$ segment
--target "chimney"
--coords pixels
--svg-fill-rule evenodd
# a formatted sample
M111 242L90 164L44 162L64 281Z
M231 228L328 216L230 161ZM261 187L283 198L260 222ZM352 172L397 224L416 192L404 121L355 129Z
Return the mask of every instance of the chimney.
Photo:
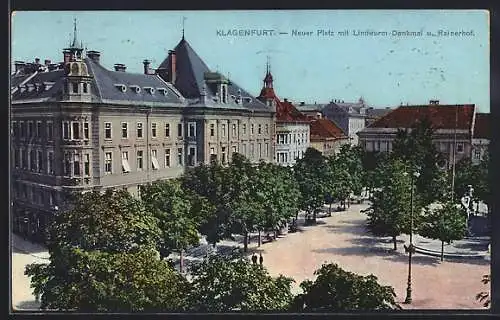
M114 65L114 67L115 71L120 72L125 72L126 70L126 66L124 64L120 64L118 63Z
M150 74L150 61L146 59L143 61L144 69L144 74Z
M305 104L304 100L303 102L302 100L300 103L301 106L304 106Z
M288 102L288 99L286 98L284 98L284 102Z
M64 59L63 60L64 64L66 64L70 62L71 58L71 51L68 49L64 49L63 51L63 55Z
M87 52L87 57L89 58L96 63L100 64L100 52L98 51L92 50Z
M40 59L39 58L35 58L35 64L38 64L36 65L40 64Z
M51 60L45 59L44 61L44 65L47 66L49 66L51 64Z
M175 84L176 78L176 54L174 50L169 50L168 53L169 54L170 68L169 79L168 79L170 83Z
M15 72L21 71L24 67L25 66L25 62L21 61L15 61L14 66L15 64Z
M429 104L434 105L439 105L439 100L430 100Z

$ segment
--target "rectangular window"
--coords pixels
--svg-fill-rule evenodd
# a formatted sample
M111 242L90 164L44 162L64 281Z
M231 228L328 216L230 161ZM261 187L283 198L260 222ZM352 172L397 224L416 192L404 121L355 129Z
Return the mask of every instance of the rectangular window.
M89 122L84 122L83 124L83 128L84 138L85 140L89 140L90 136L90 131Z
M151 154L152 168L154 170L158 170L159 168L159 163L157 159L157 150L151 150Z
M23 169L27 169L28 167L28 154L26 149L23 149L21 153L21 159L22 167Z
M245 157L246 155L246 144L243 144L242 147L242 153Z
M254 124L251 124L251 130L250 134L253 135L254 135Z
M221 147L221 153L222 163L225 164L227 160L226 157L226 147Z
M20 151L21 153L20 149L14 149L14 166L17 168L19 168L20 164Z
M224 137L226 136L226 124L223 124L221 125L222 137Z
M36 171L36 154L34 150L31 150L30 153L30 170L32 171Z
M479 150L475 150L474 157L475 155L475 159L480 159L481 157L481 151Z
M263 158L262 157L262 143L259 143L258 145L258 149L259 159Z
M217 156L215 152L215 149L216 148L212 147L210 149L210 162L213 163L217 161Z
M262 125L260 124L258 124L258 133L259 135L262 134Z
M178 125L177 132L178 130L177 135L179 137L183 137L182 128L182 123L179 123Z
M122 139L127 139L128 137L128 123L126 122L122 122L121 125L122 135Z
M254 145L252 142L250 145L250 157L253 158L254 156Z
M43 153L42 151L37 151L38 168L38 172L42 172L44 170Z
M20 136L21 138L25 138L26 136L26 125L24 121L21 121L20 124Z
M137 125L136 130L137 138L143 138L143 124L142 122L138 122Z
M165 152L165 168L167 168L171 166L170 157L170 149L166 149Z
M462 143L457 143L457 153L463 153L464 151L464 144Z
M187 125L189 125L188 136L189 137L196 137L196 124L195 122L191 122Z
M104 125L105 129L105 133L104 138L107 139L112 139L112 126L111 122L105 122Z
M269 134L269 126L267 123L265 126L265 133L268 134Z
M129 155L128 151L123 151L122 154L122 173L127 173L131 171L130 169L129 162Z
M84 157L84 175L86 176L90 176L90 154L85 154Z
M152 138L156 138L157 136L157 123L152 123L151 126L151 134Z
M269 155L269 143L265 143L265 147L264 154L267 158Z
M18 135L18 128L17 123L16 121L12 121L11 129L11 133L13 137L17 137Z
M111 174L112 172L112 152L106 152L105 155L105 174Z
M243 124L242 127L243 135L246 135L246 124Z
M189 161L188 159L189 166L194 166L195 164L195 149L194 147L190 147L189 150L189 155L188 153Z
M232 154L235 155L233 154L237 153L237 147L236 146L232 146Z
M70 127L69 122L63 122L62 127L63 139L68 140L70 139Z
M34 125L32 121L28 121L28 138L32 138L34 134Z
M41 121L37 121L36 126L36 136L37 138L41 138L42 136L42 123Z
M181 166L183 165L183 150L182 148L178 148L178 165Z
M71 157L70 153L65 153L64 156L64 175L67 176L71 176Z
M88 84L87 83L83 83L83 91L84 93L88 93Z
M170 137L170 125L171 124L167 123L165 125L165 137L168 137L166 138Z
M237 137L237 128L236 124L233 123L232 126L232 137L235 138Z
M143 169L143 152L142 150L138 150L137 153L137 169L138 171L142 171Z
M75 176L80 176L81 172L80 165L80 155L75 153L73 157L73 172Z
M213 137L215 136L215 124L210 124L210 136Z
M72 139L74 140L76 140L80 139L79 123L77 122L72 122Z
M72 92L74 93L78 93L78 83L74 82L72 84Z

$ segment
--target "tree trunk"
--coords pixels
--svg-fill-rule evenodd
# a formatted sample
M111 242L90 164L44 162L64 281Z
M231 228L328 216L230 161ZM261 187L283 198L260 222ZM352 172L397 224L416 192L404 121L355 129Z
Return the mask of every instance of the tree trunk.
M393 248L394 251L398 250L397 249L397 245L396 236L393 236L392 238L394 247Z
M313 210L313 222L316 223L316 210Z
M333 215L331 213L332 203L330 200L329 209L329 216Z
M181 249L179 253L180 253L180 273L183 273L184 269L184 263L183 254L183 250Z
M262 242L261 235L261 231L259 228L258 233L258 247L260 247Z
M444 241L441 241L441 261L444 261Z
M244 252L247 253L248 245L248 231L245 231L244 234Z

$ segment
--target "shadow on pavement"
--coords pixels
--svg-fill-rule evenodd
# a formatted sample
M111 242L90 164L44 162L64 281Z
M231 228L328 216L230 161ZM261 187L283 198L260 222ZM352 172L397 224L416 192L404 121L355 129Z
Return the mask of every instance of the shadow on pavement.
M39 244L24 239L18 235L12 233L11 242L12 251L15 253L21 253L34 254L47 252L47 248Z
M15 306L13 308L14 311L33 311L31 310L39 311L40 309L40 302L38 302L34 300L29 300L31 301L23 301Z
M455 242L454 247L464 249L469 249L475 251L487 251L488 249L488 243L480 242L472 243L468 242L470 243L456 243Z

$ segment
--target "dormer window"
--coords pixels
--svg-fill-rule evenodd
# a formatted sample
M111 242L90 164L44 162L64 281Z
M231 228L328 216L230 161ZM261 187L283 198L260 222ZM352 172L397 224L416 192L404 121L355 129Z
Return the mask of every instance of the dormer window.
M115 84L115 88L116 87L123 93L125 93L127 91L127 87L123 84Z
M157 88L158 92L159 92L165 96L166 96L168 92L166 88Z
M153 95L155 91L154 88L150 87L146 87L144 88L149 94Z
M138 85L130 85L130 87L136 94L140 93L141 89Z

